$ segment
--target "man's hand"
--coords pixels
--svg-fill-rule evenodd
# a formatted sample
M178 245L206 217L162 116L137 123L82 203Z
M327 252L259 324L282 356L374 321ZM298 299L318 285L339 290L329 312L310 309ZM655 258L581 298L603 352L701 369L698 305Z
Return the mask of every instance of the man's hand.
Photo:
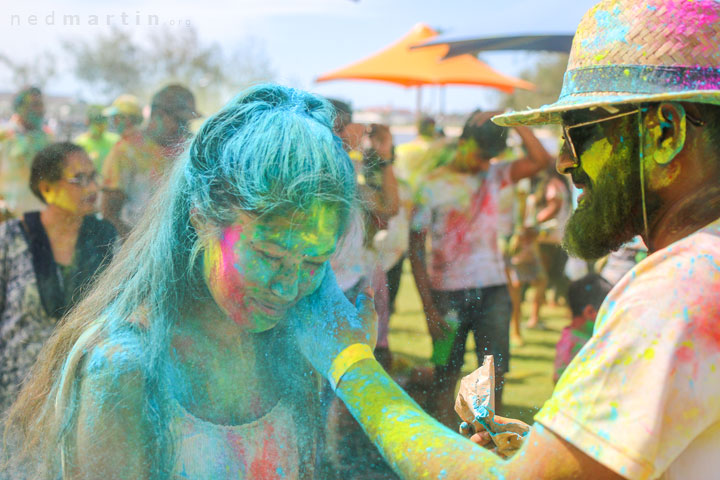
M478 445L483 446L489 449L504 458L509 457L520 448L530 429L530 426L520 420L510 419L496 415L487 421L491 424L492 432L487 430L485 426L477 422L469 423L463 422L460 427L459 432ZM514 442L510 445L509 438Z
M327 377L333 360L348 346L359 343L369 345L373 350L377 340L377 316L371 291L362 292L357 298L356 307L351 304L340 289L328 262L325 268L325 276L320 286L314 293L303 299L293 308L289 315L292 321L302 353L318 371Z

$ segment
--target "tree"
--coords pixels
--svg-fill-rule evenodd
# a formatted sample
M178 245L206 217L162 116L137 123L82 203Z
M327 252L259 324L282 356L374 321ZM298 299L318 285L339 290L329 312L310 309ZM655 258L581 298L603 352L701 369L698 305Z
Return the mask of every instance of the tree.
M114 97L122 93L141 91L143 83L141 76L146 54L129 33L118 28L112 28L107 35L99 35L90 40L67 40L61 43L66 54L70 56L74 65L74 74L77 79L109 97Z
M144 43L139 41L126 32L118 28L89 40L71 40L63 43L64 50L73 60L75 76L82 82L106 96L108 100L122 93L132 93L146 100L158 87L171 82L177 82L187 85L195 94L201 109L214 110L230 94L254 82L271 80L274 75L261 44L251 39L227 52L217 43L203 43L194 27L180 29L162 29L150 35Z
M56 59L52 53L46 51L41 54L30 61L18 61L0 53L0 64L5 66L11 73L11 82L17 90L29 85L35 85L43 88L51 78L57 73L56 64Z
M502 107L517 110L523 110L536 107L555 102L558 98L561 91L563 78L568 62L568 54L547 53L541 55L534 66L523 71L519 74L520 78L532 82L537 88L533 91L517 90L511 95L503 95L501 102Z

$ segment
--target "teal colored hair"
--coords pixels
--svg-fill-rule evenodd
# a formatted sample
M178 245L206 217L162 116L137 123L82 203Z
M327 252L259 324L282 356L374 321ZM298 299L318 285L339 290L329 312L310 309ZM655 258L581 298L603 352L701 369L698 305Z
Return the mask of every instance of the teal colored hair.
M174 376L168 361L170 327L196 298L205 298L209 295L202 276L199 258L202 245L191 222L191 216L221 227L233 224L241 210L260 216L294 210L306 210L318 201L336 207L341 214L341 235L356 207L355 171L339 140L333 133L334 110L326 100L306 92L275 85L260 85L242 92L217 113L206 120L182 156L176 160L159 192L115 259L83 301L68 315L41 353L33 373L10 412L6 430L6 451L16 462L43 466L39 478L57 478L59 447L71 439L78 405L77 379L81 368L96 375L120 376L128 372L142 372L146 387L144 414L153 431L151 441L153 477L163 478L171 468L172 444L169 434L168 394L183 395L182 386L173 383ZM264 337L269 349L289 348L289 368L305 361L293 356L292 337L285 332L269 332ZM307 382L299 387L300 395L312 395L312 389Z

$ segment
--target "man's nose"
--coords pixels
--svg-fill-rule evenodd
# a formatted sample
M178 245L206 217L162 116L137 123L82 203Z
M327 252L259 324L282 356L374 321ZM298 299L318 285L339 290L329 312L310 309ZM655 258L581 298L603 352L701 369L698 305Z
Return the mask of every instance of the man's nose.
M561 174L568 174L570 169L575 168L579 165L578 164L571 153L570 148L567 141L563 141L563 144L558 155L556 162L556 167L557 171Z

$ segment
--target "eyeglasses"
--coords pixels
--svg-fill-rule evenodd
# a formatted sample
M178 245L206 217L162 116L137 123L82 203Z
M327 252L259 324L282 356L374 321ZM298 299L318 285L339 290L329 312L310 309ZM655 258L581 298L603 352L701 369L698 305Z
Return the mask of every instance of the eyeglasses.
M86 187L93 183L97 185L100 183L101 179L100 175L96 171L91 173L80 173L72 177L65 179L68 183L82 187Z
M563 125L563 137L570 150L574 165L579 165L579 148L587 142L592 136L592 129L586 128L602 123L635 114L647 110L647 108L638 108L629 111L620 113L599 119L594 120L572 125ZM700 120L685 112L685 116L689 122L697 127L703 127L706 123ZM571 130L578 130L574 135L574 141L571 135Z

